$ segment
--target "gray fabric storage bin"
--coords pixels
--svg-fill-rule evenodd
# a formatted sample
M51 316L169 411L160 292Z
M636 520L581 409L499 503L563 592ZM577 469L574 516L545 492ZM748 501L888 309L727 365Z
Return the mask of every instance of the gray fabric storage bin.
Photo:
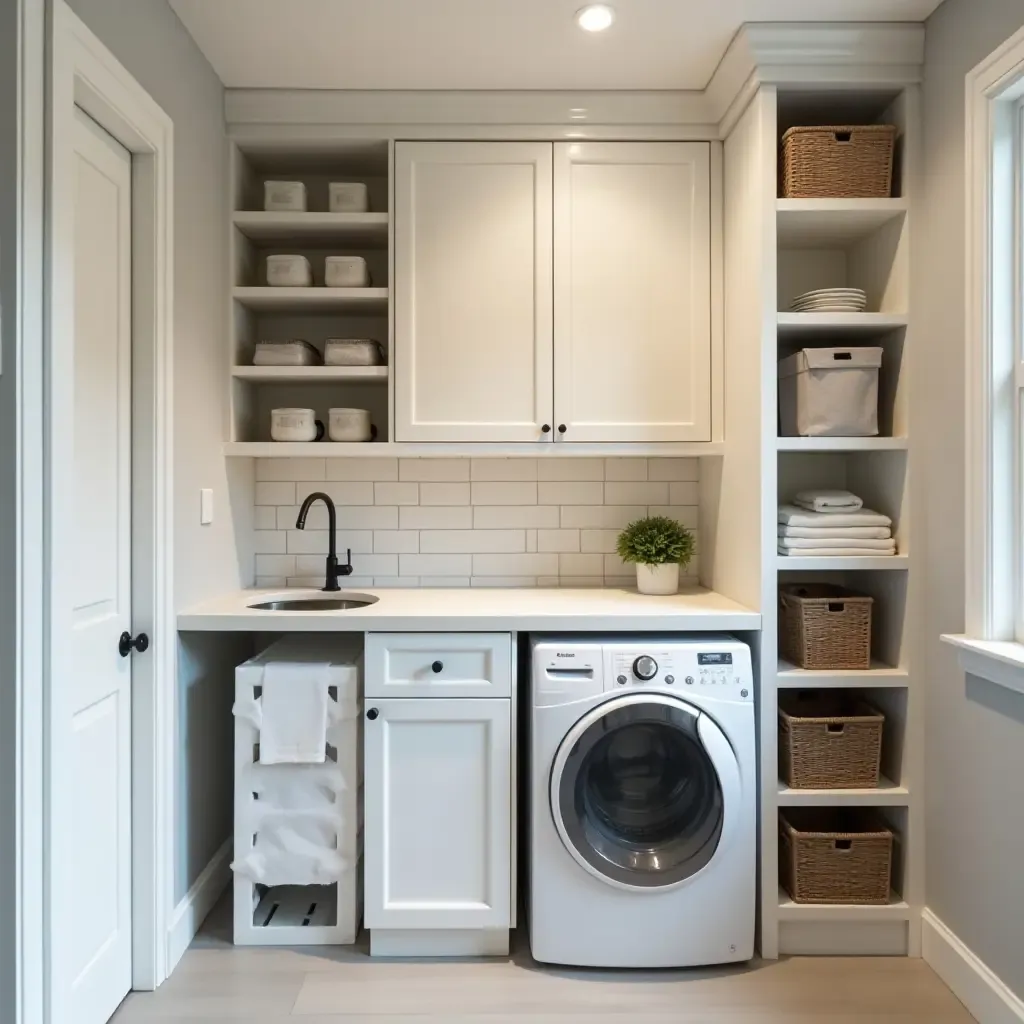
M874 436L878 434L878 376L883 349L874 347L804 349L778 363L781 436Z

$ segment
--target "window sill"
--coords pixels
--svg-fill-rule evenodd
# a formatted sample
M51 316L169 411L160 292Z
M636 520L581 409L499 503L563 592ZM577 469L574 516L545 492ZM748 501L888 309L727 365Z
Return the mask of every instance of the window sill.
M1024 695L1024 644L1015 642L974 640L963 635L948 635L941 636L941 640L958 648L960 666L966 673L981 677Z

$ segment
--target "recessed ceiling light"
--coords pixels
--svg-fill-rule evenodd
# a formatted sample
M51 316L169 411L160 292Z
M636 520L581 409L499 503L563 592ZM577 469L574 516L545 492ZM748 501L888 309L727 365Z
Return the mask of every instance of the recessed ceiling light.
M593 4L582 8L577 12L576 17L577 22L582 29L591 32L599 32L608 29L614 21L616 15L612 7L602 4Z

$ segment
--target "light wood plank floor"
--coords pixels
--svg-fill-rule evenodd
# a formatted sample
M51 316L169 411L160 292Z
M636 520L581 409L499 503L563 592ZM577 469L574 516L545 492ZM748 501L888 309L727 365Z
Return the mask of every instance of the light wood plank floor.
M295 949L234 948L230 944L230 912L225 901L214 912L172 976L157 993L130 995L111 1024L344 1024L717 1024L970 1024L973 1018L922 960L880 958L795 958L724 968L679 971L619 972L549 968L532 961L523 935L512 958L453 962L372 961L363 946Z

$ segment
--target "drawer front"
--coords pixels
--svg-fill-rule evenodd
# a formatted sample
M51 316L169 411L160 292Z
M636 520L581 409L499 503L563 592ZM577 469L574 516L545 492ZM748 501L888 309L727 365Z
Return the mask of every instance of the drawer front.
M419 634L368 634L366 642L365 673L365 697L468 697L511 697L511 634Z

